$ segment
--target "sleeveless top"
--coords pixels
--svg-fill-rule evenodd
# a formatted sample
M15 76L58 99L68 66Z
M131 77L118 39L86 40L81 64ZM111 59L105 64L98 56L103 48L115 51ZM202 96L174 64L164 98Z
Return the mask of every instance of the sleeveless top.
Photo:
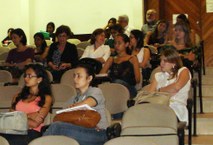
M186 84L174 95L170 98L170 107L173 109L177 116L180 121L183 121L188 123L188 111L186 107L187 104L188 94L189 91L191 86L191 75L190 73L190 78ZM185 69L188 69L185 67L183 67L178 70L177 77L176 77L172 79L168 80L169 76L169 74L165 72L159 72L155 74L155 78L157 82L157 87L156 89L167 86L177 81L180 73Z
M16 111L21 111L27 114L37 112L42 108L39 106L38 105L39 100L40 102L40 97L37 97L34 101L30 102L23 102L23 100L20 100L16 105ZM42 126L44 126L43 122L42 124L41 124L36 128L34 128L32 129L37 131L40 132Z
M148 44L151 45L155 44L156 43L163 44L165 40L163 37L159 38L156 37L152 34L150 37Z
M133 64L129 61L132 57L131 57L126 61L119 63L119 64L114 62L115 57L114 56L112 66L110 67L110 71L109 75L112 79L113 80L119 79L124 81L128 83L130 85L136 86L136 82L135 77Z

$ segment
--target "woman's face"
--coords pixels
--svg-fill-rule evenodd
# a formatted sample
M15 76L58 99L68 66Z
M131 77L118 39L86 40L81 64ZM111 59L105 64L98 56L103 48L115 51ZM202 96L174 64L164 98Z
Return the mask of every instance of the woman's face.
M120 36L116 36L115 38L115 42L114 46L115 44L115 49L118 54L122 53L122 52L126 51L126 47L128 47L129 43L125 43L122 37Z
M185 33L181 27L180 26L176 26L174 30L175 38L181 40L179 39L184 39L185 35Z
M159 32L164 33L166 30L166 24L165 23L162 23L158 24L158 29L157 27L158 31Z
M74 72L74 77L73 75L74 79L74 84L76 89L84 89L88 88L90 83L92 79L92 77L87 75L85 68L79 67L77 68L76 68Z
M134 35L131 33L129 39L130 37L130 47L131 47L135 48L137 44L137 41Z
M48 31L51 35L53 33L54 29L51 25L48 25L47 28L47 33Z
M37 47L41 47L42 44L44 40L41 40L43 39L37 36L36 37L35 35L34 42L36 46Z
M20 38L20 36L16 34L12 34L12 36L11 34L12 40L14 44L14 45L18 46L21 42L20 42L22 38L22 35Z
M175 65L176 64L168 62L166 57L165 56L161 56L160 66L162 71L165 72L166 72L170 73L172 69Z
M35 72L32 68L30 68L26 70L24 76L25 86L30 87L37 87L42 80L41 78L38 78Z
M64 32L62 33L57 36L59 44L66 44L68 37L66 33Z
M105 33L103 31L102 33L96 36L96 42L100 44L104 44L105 40Z

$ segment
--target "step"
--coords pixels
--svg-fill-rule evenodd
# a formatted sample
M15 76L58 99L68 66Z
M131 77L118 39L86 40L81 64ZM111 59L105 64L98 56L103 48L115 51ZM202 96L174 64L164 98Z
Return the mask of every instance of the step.
M212 113L213 111L213 96L203 96L203 100L202 98L203 102L203 112L206 113ZM197 112L200 113L200 101L198 96L197 98L197 105L196 109L197 107Z
M213 85L213 74L211 75L202 75L202 84L205 85Z
M213 67L207 67L205 68L206 72L206 75L212 75L213 73Z
M213 85L207 85L209 84L205 85L207 84L202 84L202 95L205 96L213 96ZM197 88L197 90L198 90L198 89Z
M197 135L213 135L213 113L205 113L203 114L197 114Z
M201 135L194 137L193 135L192 139L192 145L213 145L213 136L211 135ZM185 145L187 145L188 141L187 142L188 137L186 135L185 138Z

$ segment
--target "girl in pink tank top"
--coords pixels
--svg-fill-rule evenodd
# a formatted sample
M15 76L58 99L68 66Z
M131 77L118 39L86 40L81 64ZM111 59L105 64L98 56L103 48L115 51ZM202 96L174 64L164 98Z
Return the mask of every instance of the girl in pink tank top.
M10 145L26 145L31 141L36 138L41 136L40 130L43 125L44 120L50 110L52 103L52 101L51 92L49 79L45 69L40 65L38 64L29 64L31 65L27 65L24 73L24 77L25 85L20 93L13 98L12 104L11 111L22 111L26 113L28 118L28 127L29 125L28 135L21 135L23 136L18 135L0 134L4 137L9 141Z

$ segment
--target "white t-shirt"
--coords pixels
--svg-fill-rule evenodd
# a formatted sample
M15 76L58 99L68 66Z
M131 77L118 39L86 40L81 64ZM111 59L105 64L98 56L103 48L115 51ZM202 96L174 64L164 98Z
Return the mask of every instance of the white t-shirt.
M87 46L81 58L87 58L85 57L94 58L98 58L102 57L105 61L109 58L111 51L110 53L110 49L108 45L102 45L95 50L94 45L95 44L88 46Z
M170 107L173 109L177 116L180 121L183 121L188 123L188 111L186 107L187 103L188 95L190 89L191 83L191 75L190 73L190 78L186 84L174 95L171 97L170 102ZM177 77L176 77L172 79L168 80L169 76L169 74L165 72L159 72L155 74L155 78L157 82L157 88L155 89L158 89L162 87L165 87L177 81L180 73L185 69L188 69L185 67L183 67L178 70L178 72Z

